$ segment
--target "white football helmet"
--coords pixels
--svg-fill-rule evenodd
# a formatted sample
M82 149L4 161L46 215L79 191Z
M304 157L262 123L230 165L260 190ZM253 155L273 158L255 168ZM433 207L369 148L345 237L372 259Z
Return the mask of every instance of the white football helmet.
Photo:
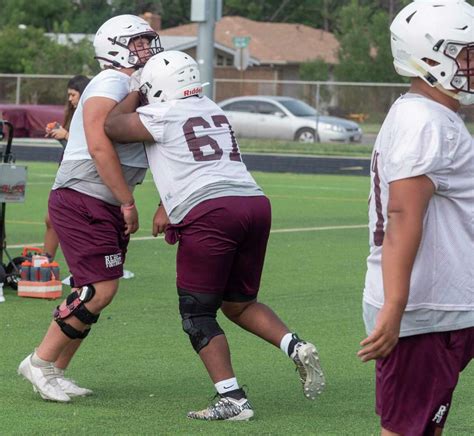
M179 51L167 51L155 55L147 62L141 75L140 84L140 91L150 104L158 102L166 101L188 97L194 95L199 95L202 91L202 85L200 79L200 73L196 62L189 54Z
M142 67L151 56L163 51L158 34L150 26L145 20L137 16L131 15L120 15L107 20L98 30L94 39L95 58L99 61L100 67L103 69L108 66L119 68ZM138 45L134 47L133 40L139 37L143 37L149 40L149 48L143 48Z
M391 46L395 69L401 76L420 77L431 86L436 87L446 94L458 100L463 104L474 104L474 7L462 0L417 0L408 5L395 17L390 28L391 34ZM464 48L462 59L457 57ZM433 60L435 65L431 65L426 60Z

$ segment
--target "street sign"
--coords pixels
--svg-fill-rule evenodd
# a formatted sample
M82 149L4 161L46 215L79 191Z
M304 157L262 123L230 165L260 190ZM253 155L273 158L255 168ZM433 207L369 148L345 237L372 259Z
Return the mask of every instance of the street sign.
M234 47L234 48L239 49L245 48L248 47L249 43L251 38L249 36L245 36L243 37L233 37L232 40Z
M242 71L246 70L250 62L250 55L248 47L244 47L246 48L238 48L236 51L234 58L234 65L237 70Z

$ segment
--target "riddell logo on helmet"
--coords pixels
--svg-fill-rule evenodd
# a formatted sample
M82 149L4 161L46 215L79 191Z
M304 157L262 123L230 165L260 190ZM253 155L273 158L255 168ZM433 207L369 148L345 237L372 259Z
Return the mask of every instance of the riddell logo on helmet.
M202 92L202 87L196 87L198 88L194 88L191 90L185 90L184 92L184 96L187 97L189 96L198 94Z

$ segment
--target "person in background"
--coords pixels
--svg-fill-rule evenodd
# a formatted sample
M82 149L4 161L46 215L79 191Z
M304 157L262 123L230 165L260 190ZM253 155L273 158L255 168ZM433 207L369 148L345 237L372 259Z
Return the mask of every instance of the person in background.
M108 112L129 93L132 75L138 73L152 55L162 50L159 37L146 21L134 15L120 15L107 20L98 30L94 39L95 58L99 61L102 71L94 77L83 92L70 127L70 137L49 198L49 214L73 279L73 291L54 312L52 322L38 347L23 359L17 372L30 382L43 399L68 403L73 396L90 395L91 390L80 387L65 375L63 370L71 361L83 339L87 337L93 324L97 322L102 311L111 303L118 289L130 235L138 230L138 215L133 195L134 187L143 181L148 165L143 143L128 144L112 143L105 133L104 124Z
M411 88L394 102L380 130L373 150L371 170L371 192L369 205L370 253L368 257L363 302L363 313L367 336L362 342L358 355L363 362L375 359L376 411L381 419L381 435L440 435L453 402L453 395L461 372L474 357L474 141L458 111L462 105L474 105L474 7L462 0L430 1L414 1L401 10L391 25L391 45L395 69L400 75L411 77Z
M46 132L45 137L53 138L58 140L65 149L69 135L70 124L75 111L79 102L80 97L90 80L88 77L81 75L77 75L70 79L67 84L67 101L64 114L64 120L62 125L55 121L47 125L45 129Z
M313 400L323 391L325 383L316 347L293 334L272 309L257 300L271 223L271 209L270 202L243 163L233 131L224 113L212 100L200 95L202 87L197 63L190 55L179 51L167 51L156 55L148 61L141 75L141 93L150 104L137 108L140 101L140 92L132 92L110 112L105 125L106 131L111 139L130 142L145 141L150 168L163 203L157 210L153 224L154 236L166 229L166 238L169 243L179 242L176 262L178 299L183 329L188 335L192 346L205 366L218 394L216 403L203 410L188 412L188 418L200 420L248 420L254 416L253 409L234 373L227 337L215 318L219 309L235 324L280 349L296 365L306 398Z
M82 75L78 75L71 78L67 84L67 102L65 108L63 126L56 122L49 123L46 127L46 137L57 139L65 149L69 135L69 131L72 118L79 102L80 97L90 80L90 79ZM51 260L54 259L59 243L58 237L52 226L48 212L45 217L45 221L46 229L44 237L44 252Z

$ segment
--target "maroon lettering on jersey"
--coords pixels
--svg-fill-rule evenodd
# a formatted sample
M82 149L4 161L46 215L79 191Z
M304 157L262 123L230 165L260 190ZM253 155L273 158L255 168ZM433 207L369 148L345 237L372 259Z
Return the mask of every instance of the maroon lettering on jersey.
M201 117L194 117L187 120L183 126L183 130L188 147L192 153L195 161L212 161L222 159L223 151L219 146L218 142L209 135L204 135L197 137L194 130L195 127L200 127L207 129L211 128L211 124ZM241 162L242 161L235 135L229 122L225 115L215 115L211 117L215 127L222 127L223 125L227 125L231 139L232 149L229 155L229 160ZM214 153L205 155L201 149L201 147L210 146L214 151Z
M374 194L375 208L377 216L376 227L373 233L374 242L375 246L382 246L384 238L384 218L382 210L381 192L380 183L380 179L378 167L378 159L379 153L375 152L372 164L372 170L374 174L373 180L374 190Z
M223 153L223 151L215 140L208 135L205 135L197 137L194 130L195 127L203 127L205 130L211 127L209 123L202 117L192 117L185 122L183 126L183 130L188 147L192 153L195 161L208 161L219 160ZM214 153L205 155L201 149L201 148L209 145L214 151Z

